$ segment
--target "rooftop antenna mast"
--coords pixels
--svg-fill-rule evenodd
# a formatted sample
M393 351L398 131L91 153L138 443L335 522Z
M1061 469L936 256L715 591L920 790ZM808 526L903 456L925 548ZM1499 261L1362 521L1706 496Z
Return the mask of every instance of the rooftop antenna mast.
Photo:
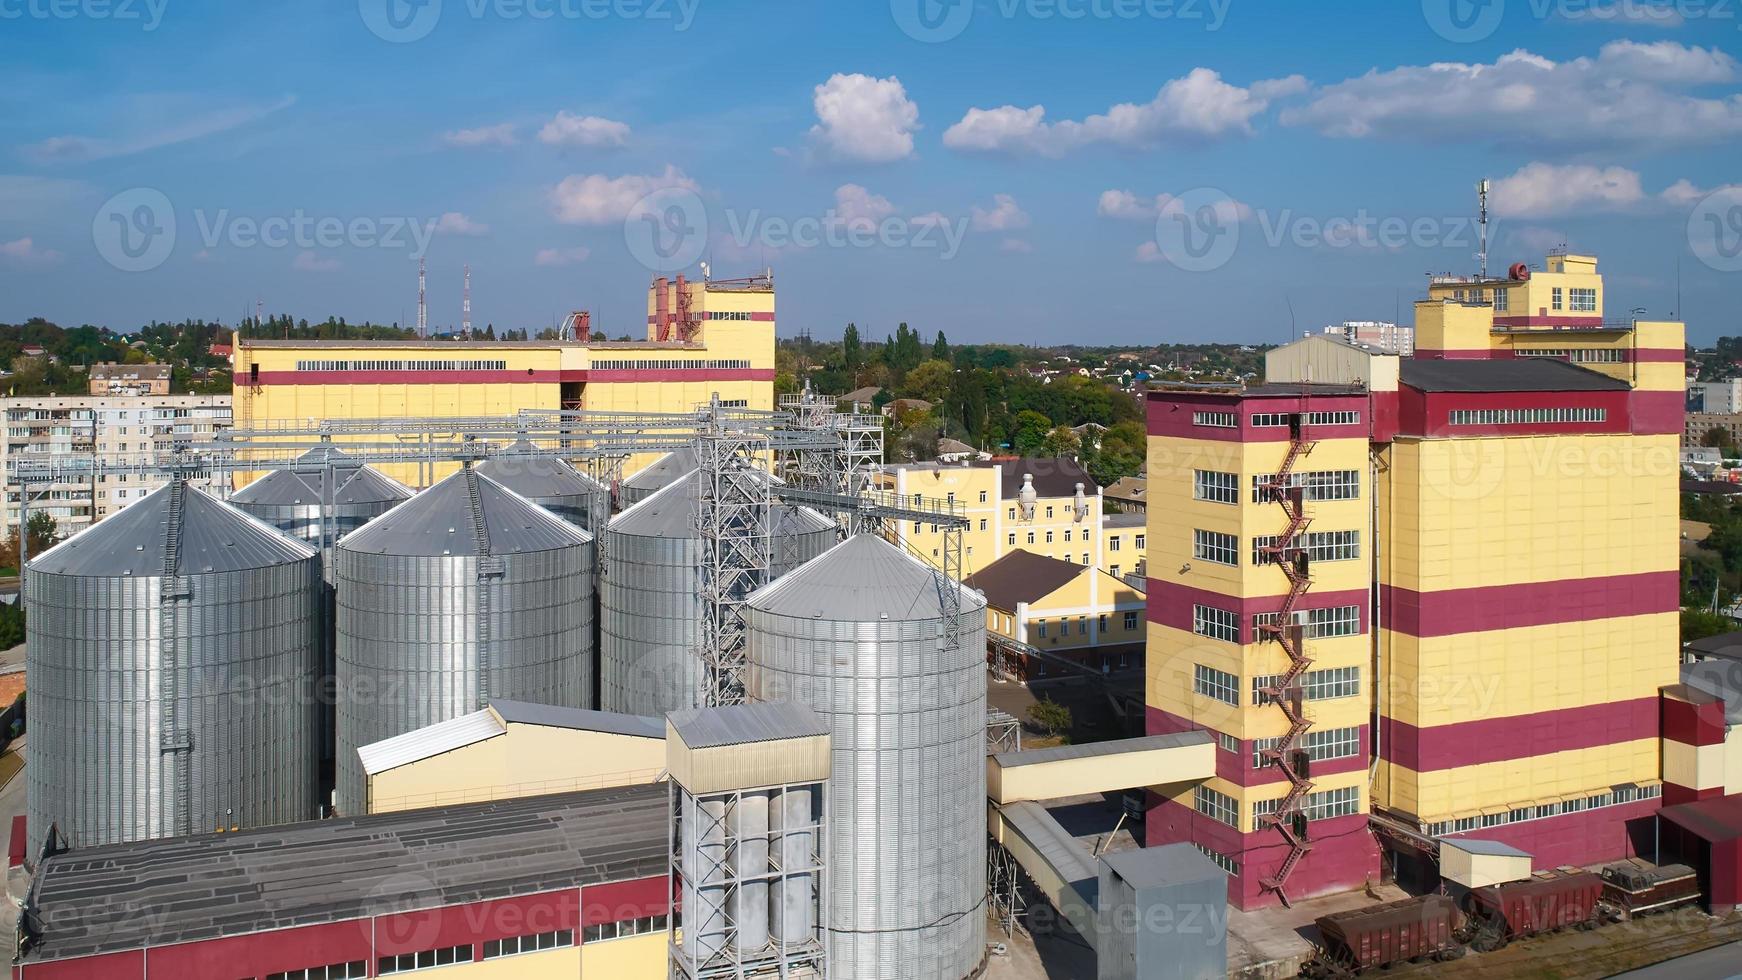
M471 316L470 279L469 263L463 267L463 293L462 332L463 336L470 340L472 327Z
M1479 277L1485 281L1488 276L1488 227L1489 223L1488 208L1488 201L1491 184L1490 179L1484 178L1478 182L1480 243L1479 260Z
M418 284L417 334L420 339L427 339L426 267L425 259L419 257Z

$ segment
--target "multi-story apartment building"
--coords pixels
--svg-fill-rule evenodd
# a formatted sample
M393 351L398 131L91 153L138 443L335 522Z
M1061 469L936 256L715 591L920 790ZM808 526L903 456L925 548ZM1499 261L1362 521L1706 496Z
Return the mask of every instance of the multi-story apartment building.
M172 367L167 364L120 364L106 363L91 366L88 371L88 389L91 396L166 395L170 393L172 378Z
M1231 900L1245 908L1356 886L1381 874L1381 849L1400 876L1431 865L1441 836L1497 839L1532 853L1537 867L1589 863L1635 853L1642 820L1660 805L1659 688L1678 679L1677 452L1684 403L1681 323L1604 320L1595 259L1551 254L1547 276L1435 282L1416 310L1418 355L1406 359L1316 336L1271 352L1266 383L1243 389L1166 389L1149 394L1150 539L1148 697L1151 732L1211 729L1223 748L1214 780L1161 791L1150 813L1148 844L1191 840L1231 872Z
M1374 348L1385 353L1409 356L1414 353L1415 333L1413 328L1386 321L1346 321L1340 324L1325 327L1323 333L1330 336L1339 337L1350 343Z
M0 400L6 423L6 438L0 446L0 468L19 458L56 453L87 453L143 459L153 454L174 451L178 443L209 439L212 433L231 424L231 398L227 395L13 398ZM129 475L105 475L95 479L32 487L29 510L53 515L63 536L76 532L143 497L162 483L162 479ZM5 491L4 525L8 534L17 526L20 512L20 487L8 479Z
M1732 379L1722 381L1698 383L1692 387L1698 395L1698 408L1700 412L1717 415L1734 415L1742 410L1742 379Z

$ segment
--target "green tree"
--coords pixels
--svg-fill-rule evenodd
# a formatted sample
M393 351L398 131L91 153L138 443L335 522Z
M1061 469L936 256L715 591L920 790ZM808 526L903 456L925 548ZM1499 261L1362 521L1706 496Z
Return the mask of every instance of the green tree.
M1055 737L1069 730L1074 722L1069 708L1048 698L1044 698L1029 707L1027 714L1030 721L1045 734L1049 737Z
M923 399L934 404L944 403L949 394L954 370L948 362L943 360L926 360L907 373L903 386L904 396Z
M857 370L863 364L864 356L860 335L855 324L850 322L844 330L841 347L842 358L844 367L850 372Z
M1683 610L1680 615L1680 624L1681 640L1684 643L1729 631L1735 628L1735 623L1725 616L1698 610Z
M941 329L936 336L932 347L931 358L948 363L951 359L951 350L944 333Z
M1048 434L1053 428L1052 422L1047 416L1032 410L1025 410L1017 414L1014 420L1014 432L1012 436L1012 448L1018 455L1031 456L1041 453Z
M1735 455L1733 441L1727 428L1720 426L1716 426L1706 432L1702 440L1702 445L1708 447L1719 448L1725 457L1731 457Z
M1055 457L1074 456L1081 447L1081 440L1071 428L1061 425L1053 428L1045 437L1042 448L1044 455Z

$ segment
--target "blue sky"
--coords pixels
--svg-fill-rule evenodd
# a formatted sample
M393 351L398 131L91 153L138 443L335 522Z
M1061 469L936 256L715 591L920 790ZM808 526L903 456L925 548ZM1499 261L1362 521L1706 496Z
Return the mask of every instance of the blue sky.
M1741 332L1742 264L1742 0L1407 0L1329 4L1240 0L916 0L745 3L716 0L354 0L252 3L181 0L0 0L0 321L37 315L126 329L152 319L236 318L261 298L270 312L408 322L415 316L417 254L427 256L432 327L459 322L461 265L471 264L475 323L536 328L583 307L611 334L640 333L646 282L655 269L700 258L719 276L775 269L782 332L834 337L849 319L878 336L901 320L961 342L1281 340L1297 327L1408 313L1428 271L1474 271L1474 180L1495 180L1494 270L1562 243L1601 255L1613 314L1675 311L1678 274L1691 339Z

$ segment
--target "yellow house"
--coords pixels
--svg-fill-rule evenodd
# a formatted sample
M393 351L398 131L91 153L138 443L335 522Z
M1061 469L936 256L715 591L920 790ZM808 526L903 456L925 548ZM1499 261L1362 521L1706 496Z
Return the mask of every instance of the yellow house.
M986 595L988 631L1046 651L1062 653L1115 669L1139 665L1143 657L1145 596L1142 592L1102 570L1016 550L967 578L964 583Z
M662 719L496 699L488 708L358 748L367 777L368 813L379 813L649 783L659 778L666 761L665 726Z

